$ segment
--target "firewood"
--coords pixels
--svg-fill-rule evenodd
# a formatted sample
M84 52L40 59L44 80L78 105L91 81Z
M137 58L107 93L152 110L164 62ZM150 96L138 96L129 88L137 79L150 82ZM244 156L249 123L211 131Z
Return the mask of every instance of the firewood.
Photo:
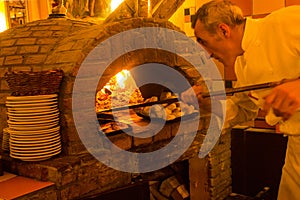
M189 198L189 193L186 188L184 184L183 184L179 186L172 192L172 194L171 195L173 200L188 200Z
M159 190L163 195L167 197L171 197L172 192L177 188L180 184L175 176L172 176L168 178L162 182Z
M158 185L156 184L151 184L150 187L150 192L154 198L156 200L168 200L168 198L164 197L158 190Z

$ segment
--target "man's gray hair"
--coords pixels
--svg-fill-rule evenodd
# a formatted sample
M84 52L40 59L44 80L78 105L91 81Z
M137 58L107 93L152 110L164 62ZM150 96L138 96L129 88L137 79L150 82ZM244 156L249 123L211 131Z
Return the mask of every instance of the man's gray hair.
M200 20L204 25L207 31L211 33L215 33L217 27L220 23L224 23L231 27L242 24L245 20L241 9L237 6L228 0L213 0L209 2L205 4L204 4L198 9L193 22L192 23L192 28L195 28L195 23L196 25L197 20Z

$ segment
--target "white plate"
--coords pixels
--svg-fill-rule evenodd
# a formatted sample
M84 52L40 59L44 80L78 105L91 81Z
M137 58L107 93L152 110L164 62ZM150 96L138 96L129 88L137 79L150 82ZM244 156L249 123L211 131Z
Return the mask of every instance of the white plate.
M20 151L19 152L17 151L18 152L10 151L11 156L12 155L19 156L23 156L27 157L30 156L28 157L35 156L39 156L46 155L50 154L54 152L61 151L61 147L59 148L54 149L56 150L45 152L39 152L27 153Z
M22 147L24 146L20 147L22 146L14 146L10 147L13 148L15 152L16 151L24 151L22 150L27 151L35 151L35 150L39 151L43 151L54 148L58 148L61 147L61 143L57 142L59 143L55 143L47 145L32 147L33 146L28 146Z
M6 104L25 104L40 103L55 102L56 102L57 104L58 100L57 98L52 98L54 99L41 99L31 100L31 99L18 101L14 100L6 100Z
M50 117L36 118L9 118L11 119L6 122L13 124L16 123L22 124L20 123L28 123L32 122L32 124L37 124L42 123L46 121L54 121L59 120L61 119L57 116L52 116L54 117Z
M10 148L11 152L11 153L16 154L25 154L23 155L30 154L34 154L39 155L43 154L50 153L59 149L61 149L61 145L59 144L55 145L57 146L49 146L45 148L34 148L36 149L31 148L27 147L29 148L18 149L14 148Z
M6 103L6 107L13 108L26 108L41 107L48 106L57 105L57 102L46 102L42 103L27 103L23 104L23 103L21 104L17 103L13 104L9 103Z
M53 104L55 105L45 105L29 106L21 107L17 107L11 106L13 107L7 107L7 110L10 111L20 111L18 112L23 111L23 112L25 111L30 112L30 111L32 112L42 110L47 110L51 109L49 110L56 108L58 108L58 104Z
M59 149L61 149L61 144L57 144L54 146L45 146L45 148L33 148L27 147L29 148L10 148L11 152L11 153L16 154L25 154L23 155L30 154L35 154L39 155L43 154L50 153Z
M39 100L44 99L48 99L57 98L58 95L56 94L52 94L48 95L41 95L25 96L9 96L8 95L7 100L16 101L17 101L30 100L28 99L33 100L37 99Z
M34 138L30 137L29 138L25 135L26 136L19 135L19 137L17 136L18 137L11 136L9 141L12 143L17 144L32 144L47 143L51 142L51 143L55 141L59 141L60 139L60 134L57 132L56 134L43 136L38 136Z
M54 132L60 130L60 126L57 126L52 128L41 130L37 130L21 131L9 129L9 133L12 135L14 134L21 135L25 135L40 134L44 134Z
M34 140L24 141L20 140L10 139L10 146L13 147L21 147L36 146L34 147L38 146L42 146L49 145L56 143L60 143L61 141L60 135L58 135L55 139L55 137L51 139L42 140L44 139L36 140L38 139Z
M59 149L57 150L52 152L45 155L39 155L29 156L19 155L11 154L9 155L13 158L19 159L25 161L39 161L46 160L50 158L55 155L59 154L61 151L61 149Z
M15 121L13 120L15 119L9 120L7 120L7 123L10 125L34 125L38 126L40 124L47 124L58 123L59 119L59 118L56 117L56 118L49 119L49 118L35 119L33 119L27 118L22 121L23 120Z
M11 109L7 108L7 111L8 115L19 116L25 116L30 115L28 116L37 115L44 115L50 113L59 113L59 111L58 107L48 108L50 107L44 107L46 108L34 109L36 108L26 109L19 109L21 110L15 109Z
M57 119L58 120L54 120L50 122L51 121L47 121L43 123L39 123L37 124L33 122L33 123L28 122L30 123L24 122L26 123L14 122L9 122L8 125L10 128L16 128L14 127L21 128L35 128L33 129L38 128L47 127L53 125L58 125L59 120Z
M13 158L19 159L25 161L41 161L46 160L50 158L55 155L59 154L62 151L60 150L56 152L53 152L47 155L37 156L31 156L31 157L29 156L25 157L23 156L9 155Z
M8 129L8 132L11 134L40 134L52 132L56 131L60 129L60 126L57 126L49 129L39 130L20 131L12 130L13 129Z
M36 125L30 126L32 125L19 125L21 126L15 125L9 125L9 128L16 131L33 131L40 130L49 129L54 127L58 125L58 123L48 124L48 123L46 124L42 124L38 126Z
M11 140L16 140L27 141L25 140L31 141L45 139L50 139L57 136L58 134L59 136L59 132L58 131L56 132L46 134L32 135L25 135L19 134L21 135L16 134L12 134L10 137Z
M38 109L33 110L35 109L27 110L15 110L7 109L7 111L8 115L15 116L31 116L42 115L46 115L55 113L59 113L59 109L57 108L48 108L46 109L40 109L36 110Z
M19 115L12 114L8 114L8 116L9 120L14 121L20 121L37 120L43 120L44 118L49 119L54 118L58 118L60 113L58 112L52 112L54 113L43 114L35 115L34 113L30 113L30 115L24 114L17 114Z
M54 149L52 151L44 152L31 152L33 153L27 152L16 152L10 151L10 155L17 156L21 156L27 158L27 157L38 156L51 155L53 153L62 151L61 150L61 148L58 148Z
M54 138L59 135L61 134L58 132L52 132L54 133L49 133L46 135L21 135L21 134L19 135L15 134L10 136L10 140L17 141L36 141L44 139L50 140L48 139Z

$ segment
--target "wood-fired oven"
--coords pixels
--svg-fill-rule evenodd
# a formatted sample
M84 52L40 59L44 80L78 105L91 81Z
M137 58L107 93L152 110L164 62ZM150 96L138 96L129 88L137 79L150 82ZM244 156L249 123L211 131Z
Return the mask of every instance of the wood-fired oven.
M133 178L138 174L118 171L103 164L90 155L78 134L78 129L83 128L75 126L73 115L73 87L79 71L84 64L87 69L86 74L81 74L87 84L93 77L88 76L93 73L93 67L88 68L87 58L95 48L101 48L101 44L108 39L125 31L145 27L159 27L164 28L182 33L179 28L169 22L147 18L137 17L99 25L91 23L63 18L51 18L28 23L23 26L14 28L0 34L0 62L1 100L0 108L1 130L5 128L7 119L5 103L6 97L12 94L4 78L5 72L22 71L30 71L34 72L53 69L62 69L64 73L63 81L59 93L59 103L62 146L63 150L61 154L44 161L34 162L26 162L10 158L7 152L3 152L4 169L13 173L41 180L55 182L56 188L52 191L48 191L47 195L61 199L74 199L92 194L100 193L132 184ZM208 127L210 118L209 114L204 114L199 118L197 134L190 147L176 162L189 160L190 164L189 170L196 174L204 173L198 178L190 174L190 183L187 188L192 191L190 199L196 199L199 195L209 199L221 199L229 195L231 191L230 146L230 134L226 134L221 137L213 150L204 159L199 159L197 156ZM111 78L123 70L134 71L135 66L148 65L148 69L152 66L166 66L183 75L190 85L201 78L199 72L185 59L173 53L160 49L146 48L128 52L114 60L104 71L97 85L97 91L102 91L110 96L111 90L105 89L105 85L110 82ZM121 132L111 135L109 139L120 148L127 151L145 152L157 150L170 142L177 132L180 122L175 120L165 125L161 131L151 137L143 138L136 138ZM133 103L140 103L153 96L158 96L167 89L155 84L150 84L139 88L141 93L137 93ZM111 46L111 51L102 52L102 56L111 57L118 46ZM140 79L147 78L147 74L133 72L132 76ZM186 41L174 38L184 51L186 47ZM97 93L94 89L94 95L95 115L97 110ZM81 85L82 92L89 92L85 85ZM101 62L96 64L99 68L103 67ZM172 84L176 87L176 82L168 81ZM145 125L150 122L140 120ZM190 136L186 133L182 138ZM190 123L194 123L190 117Z

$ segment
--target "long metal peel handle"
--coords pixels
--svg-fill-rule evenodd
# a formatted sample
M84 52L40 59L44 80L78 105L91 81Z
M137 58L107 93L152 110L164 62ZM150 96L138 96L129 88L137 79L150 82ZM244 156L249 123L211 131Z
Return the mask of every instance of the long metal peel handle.
M263 89L275 87L281 84L288 82L294 81L300 78L296 78L294 79L284 79L280 81L269 82L265 83L252 85L240 87L234 88L228 88L225 90L225 94L228 95L232 95L235 93L243 92L248 91ZM202 97L205 98L209 97L216 96L224 95L224 91L215 91L217 92L207 93L203 93Z

